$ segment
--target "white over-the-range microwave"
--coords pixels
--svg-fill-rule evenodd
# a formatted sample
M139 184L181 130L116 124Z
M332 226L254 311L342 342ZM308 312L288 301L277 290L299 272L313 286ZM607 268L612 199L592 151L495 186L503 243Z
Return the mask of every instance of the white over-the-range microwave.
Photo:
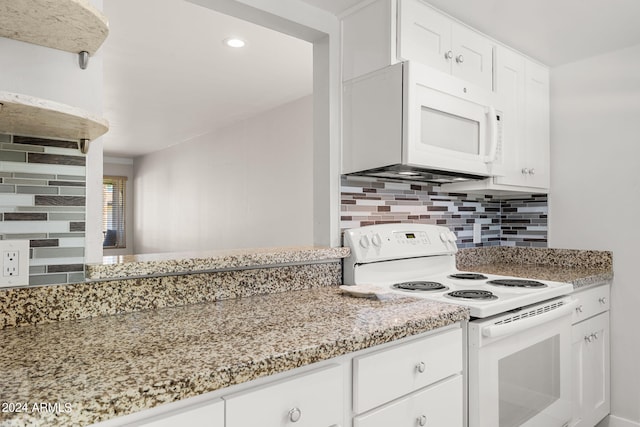
M345 82L343 97L343 138L342 173L388 178L445 183L484 178L501 175L502 129L505 118L496 105L495 93L465 83L456 78L418 63L402 62Z

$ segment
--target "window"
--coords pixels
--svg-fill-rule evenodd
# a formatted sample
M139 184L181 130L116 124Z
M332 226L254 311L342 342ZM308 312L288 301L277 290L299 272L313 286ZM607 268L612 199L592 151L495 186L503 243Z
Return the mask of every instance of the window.
M126 190L125 192L127 177L123 176L105 176L103 179L103 233L104 235L103 248L126 248L126 243L125 227L126 221Z

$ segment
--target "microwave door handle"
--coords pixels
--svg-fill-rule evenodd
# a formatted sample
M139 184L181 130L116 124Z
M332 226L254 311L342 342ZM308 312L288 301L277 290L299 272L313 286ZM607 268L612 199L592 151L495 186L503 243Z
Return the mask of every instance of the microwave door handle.
M490 141L489 152L485 159L485 163L491 163L495 160L497 151L498 141L498 121L496 113L495 107L489 105L487 113L490 130Z
M577 300L573 300L560 307L545 313L513 322L499 325L493 325L482 328L482 335L485 337L492 338L516 333L547 322L570 314L577 304Z

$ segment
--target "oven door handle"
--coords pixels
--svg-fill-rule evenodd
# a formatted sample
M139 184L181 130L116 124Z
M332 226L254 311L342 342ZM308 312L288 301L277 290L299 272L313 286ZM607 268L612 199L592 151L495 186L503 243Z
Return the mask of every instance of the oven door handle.
M482 336L490 338L498 337L519 332L532 327L537 326L564 316L570 315L577 304L577 300L571 300L571 301L559 307L545 313L504 324L487 326L482 328Z

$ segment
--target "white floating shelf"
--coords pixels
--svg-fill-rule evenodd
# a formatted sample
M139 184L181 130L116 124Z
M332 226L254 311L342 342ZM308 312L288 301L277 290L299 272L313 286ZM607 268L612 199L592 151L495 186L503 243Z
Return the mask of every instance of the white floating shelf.
M94 54L102 44L108 35L108 21L104 15L86 0L0 0L0 36L74 53L85 51Z
M69 140L92 140L102 135L108 131L108 123L105 119L94 116L80 109L63 104L30 96L5 92L0 91L0 133L49 138L57 138Z

